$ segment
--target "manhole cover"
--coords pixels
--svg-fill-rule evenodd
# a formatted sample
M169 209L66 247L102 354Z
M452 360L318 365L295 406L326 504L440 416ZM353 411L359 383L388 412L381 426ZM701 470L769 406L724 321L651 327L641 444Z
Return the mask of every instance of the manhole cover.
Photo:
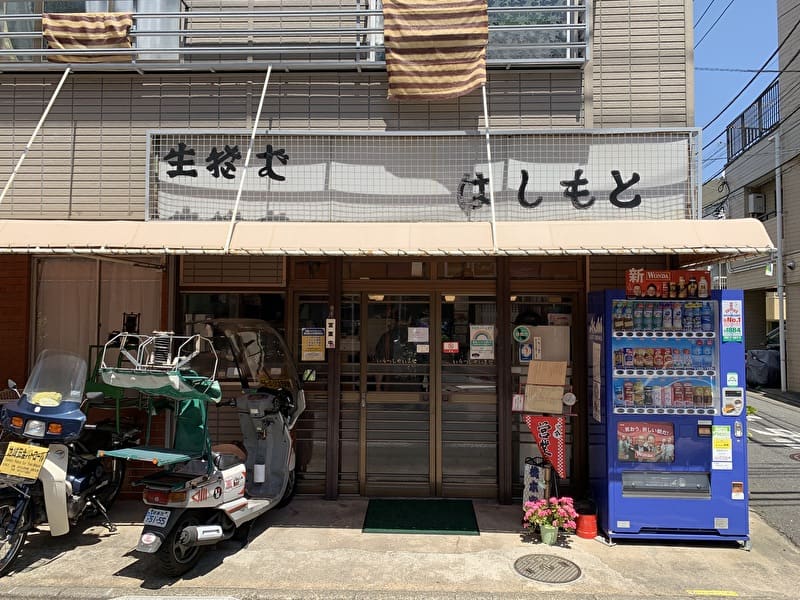
M794 453L789 455L790 458L796 461L800 461L800 453Z
M567 583L573 581L579 577L581 573L580 568L574 563L568 560L550 555L533 554L523 556L516 560L514 566L518 573L530 579L546 583Z

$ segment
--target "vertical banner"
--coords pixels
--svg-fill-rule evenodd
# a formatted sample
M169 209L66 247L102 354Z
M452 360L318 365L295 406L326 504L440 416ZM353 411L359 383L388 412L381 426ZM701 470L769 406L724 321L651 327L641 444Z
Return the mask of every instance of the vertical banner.
M530 415L526 415L524 419L530 430L536 442L542 457L550 463L561 478L566 478L566 464L565 437L566 419L562 417L549 417Z

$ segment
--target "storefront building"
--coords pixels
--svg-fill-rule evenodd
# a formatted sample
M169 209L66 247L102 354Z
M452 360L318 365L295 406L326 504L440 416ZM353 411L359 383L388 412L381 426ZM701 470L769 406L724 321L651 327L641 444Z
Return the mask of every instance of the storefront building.
M99 3L8 2L29 20L0 16L10 34L1 52L0 92L6 105L0 147L9 184L0 205L0 261L7 276L2 329L21 343L1 350L10 375L23 382L32 357L48 346L84 353L123 326L123 314L138 315L138 329L194 332L194 324L212 316L267 319L285 334L302 364L317 370L298 429L299 492L309 494L491 498L506 502L521 494L524 459L539 452L511 399L522 387L530 358L513 332L517 325L540 327L534 358L568 361L568 385L578 400L567 412L567 475L561 489L584 490L587 479L586 297L589 291L623 286L628 267L670 268L768 251L772 244L759 221L700 221L698 142L692 114L691 3L685 0L583 4L568 0L558 7L532 0L528 9L503 12L490 1L485 87L446 101L388 100L380 3L305 2L289 9L284 2L126 2L107 7L66 7ZM33 12L80 10L134 11L133 48L109 51L128 62L71 62L98 51L72 50L69 69L41 45L41 21ZM213 417L212 434L220 443L236 440L233 409L219 407ZM335 320L333 348L317 347L328 318Z

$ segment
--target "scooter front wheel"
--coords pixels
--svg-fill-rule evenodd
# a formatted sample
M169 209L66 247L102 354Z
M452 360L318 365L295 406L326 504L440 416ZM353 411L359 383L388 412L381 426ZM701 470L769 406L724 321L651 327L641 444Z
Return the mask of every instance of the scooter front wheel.
M13 533L9 533L7 529L18 501L12 498L0 499L0 575L5 575L11 565L18 555L23 545L27 535L28 521L30 514L30 505L26 506L21 516Z
M195 545L189 545L183 542L183 531L186 527L200 525L200 520L189 513L180 518L168 535L157 552L157 556L160 561L162 570L165 574L175 577L183 575L194 567L199 560L202 553L203 547Z

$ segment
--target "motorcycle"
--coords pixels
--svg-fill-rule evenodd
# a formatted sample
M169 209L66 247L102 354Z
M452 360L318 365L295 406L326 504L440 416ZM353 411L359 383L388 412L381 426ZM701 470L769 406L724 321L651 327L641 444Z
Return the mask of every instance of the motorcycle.
M22 392L17 392L18 398L4 404L0 412L5 449L0 467L0 576L7 572L19 554L29 531L46 522L51 536L65 535L80 519L101 515L106 528L113 532L117 529L108 516L108 511L120 492L125 476L125 462L118 459L102 459L97 457L98 450L133 445L139 436L138 429L132 428L120 432L112 421L88 425L83 408L87 402L99 403L104 395L100 392L84 393L87 368L84 358L66 352L46 350L41 353ZM12 381L9 386L17 390Z
M286 505L295 493L295 451L293 430L305 406L304 392L292 356L280 334L263 321L252 319L222 319L206 323L207 335L177 336L166 331L128 343L131 334L119 334L125 339L109 341L121 347L127 364L123 368L102 363L99 371L105 384L136 390L162 404L165 398L174 401L174 434L170 448L143 446L104 452L108 456L152 463L164 469L141 479L144 503L150 506L143 519L144 526L135 551L156 555L165 574L177 577L195 567L206 547L245 533L252 521L269 510ZM213 446L208 429L208 405L223 403L217 373L238 373L242 391L230 404L237 407L243 447L232 444ZM309 369L302 381L314 380L315 372ZM136 355L124 349L127 345L137 349Z

